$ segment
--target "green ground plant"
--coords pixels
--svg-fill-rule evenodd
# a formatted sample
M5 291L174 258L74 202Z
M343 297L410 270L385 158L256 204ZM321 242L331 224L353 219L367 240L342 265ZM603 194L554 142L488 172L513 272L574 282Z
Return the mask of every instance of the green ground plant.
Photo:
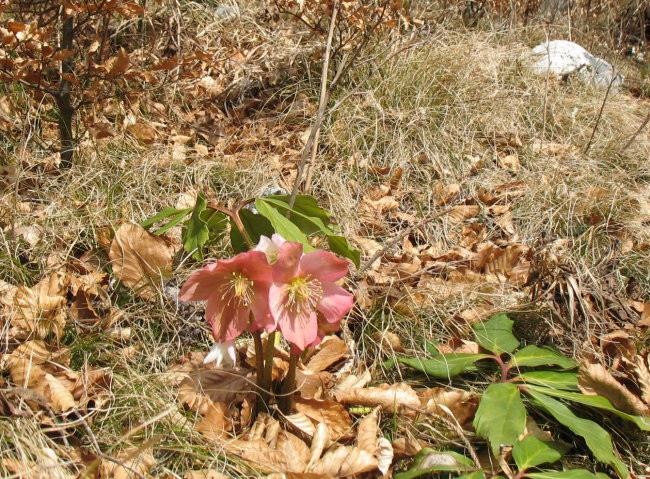
M523 347L512 331L514 322L502 312L484 323L476 323L473 328L474 339L485 353L440 354L432 344L427 349L433 357L426 359L398 357L398 362L435 378L447 379L488 366L496 367L495 381L484 390L473 423L477 433L488 441L493 455L499 462L513 460L517 470L515 478L583 478L606 477L583 469L535 472L542 464L553 464L560 460L565 451L562 446L551 441L545 441L526 433L528 410L535 410L553 418L557 423L583 439L596 460L609 466L622 478L628 477L628 468L618 457L609 432L594 421L577 415L564 401L571 403L573 407L584 406L605 413L610 413L633 423L642 431L650 431L650 419L629 414L618 409L604 396L583 394L579 388L578 363L553 348L530 345ZM399 479L407 479L440 471L475 469L474 463L466 457L456 458L457 466L437 466L422 468L422 457L426 456L427 450L408 472L398 475ZM485 478L483 471L477 471L463 478Z

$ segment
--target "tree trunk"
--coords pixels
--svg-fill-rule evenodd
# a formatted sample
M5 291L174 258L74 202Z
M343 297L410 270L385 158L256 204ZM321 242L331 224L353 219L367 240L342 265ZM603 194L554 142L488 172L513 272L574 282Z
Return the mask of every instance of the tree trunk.
M56 96L56 101L59 112L59 117L58 121L60 141L61 168L66 169L71 168L75 144L73 132L73 119L75 111L71 99L72 83L65 78L66 73L70 75L74 74L73 61L73 56L63 60L62 64L59 90ZM60 49L73 50L74 28L74 17L68 17L63 23Z

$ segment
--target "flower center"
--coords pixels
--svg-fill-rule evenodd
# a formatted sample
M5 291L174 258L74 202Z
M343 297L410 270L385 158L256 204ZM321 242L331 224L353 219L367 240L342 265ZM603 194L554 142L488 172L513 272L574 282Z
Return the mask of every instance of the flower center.
M234 272L230 274L230 279L227 281L225 289L222 296L222 301L228 297L228 305L233 298L236 301L245 306L249 306L251 304L253 296L253 288L252 290L253 283L250 279L238 272Z
M293 309L299 314L303 310L313 310L316 306L323 296L323 292L320 281L316 279L312 279L308 276L295 278L289 282L287 294L287 305L288 309Z

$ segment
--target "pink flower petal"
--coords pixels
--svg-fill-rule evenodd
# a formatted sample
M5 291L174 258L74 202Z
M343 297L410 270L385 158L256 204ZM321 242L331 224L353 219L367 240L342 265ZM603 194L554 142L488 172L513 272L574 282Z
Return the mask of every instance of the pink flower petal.
M179 293L179 299L182 301L205 301L221 286L227 273L218 267L218 262L207 266L202 269L192 273L183 285Z
M321 250L317 250L306 254L300 259L300 274L308 274L317 279L323 282L331 282L336 281L345 276L348 272L348 262L338 257L333 253Z
M280 249L278 253L278 257L276 262L272 267L273 281L279 283L286 283L297 276L301 257L303 252L303 246L301 243L293 242L285 242Z
M251 327L252 332L253 331L264 329L268 332L275 331L277 323L273 318L269 306L269 293L270 283L254 283L254 299L251 305L251 310L253 313L253 323Z
M327 283L322 283L323 297L316 306L317 310L322 313L328 323L334 323L339 321L354 307L354 299L353 295L334 283L329 282Z
M318 328L317 317L314 311L307 310L303 310L299 313L286 308L288 284L282 284L278 285L274 284L269 291L269 301L272 314L286 340L302 351L317 338Z

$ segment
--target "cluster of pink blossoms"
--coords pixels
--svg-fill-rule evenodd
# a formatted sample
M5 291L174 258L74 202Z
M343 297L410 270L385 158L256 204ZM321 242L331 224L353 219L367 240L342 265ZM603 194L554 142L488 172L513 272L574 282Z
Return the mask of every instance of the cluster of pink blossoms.
M334 254L323 250L316 250L305 254L301 243L286 241L276 233L271 239L263 236L255 250L244 252L230 259L220 260L193 273L182 287L179 298L183 301L207 301L205 317L211 325L214 339L219 343L228 343L245 331L265 330L270 333L279 330L292 345L295 352L318 344L325 335L338 329L342 318L353 308L353 295L335 283L348 273L348 263Z

